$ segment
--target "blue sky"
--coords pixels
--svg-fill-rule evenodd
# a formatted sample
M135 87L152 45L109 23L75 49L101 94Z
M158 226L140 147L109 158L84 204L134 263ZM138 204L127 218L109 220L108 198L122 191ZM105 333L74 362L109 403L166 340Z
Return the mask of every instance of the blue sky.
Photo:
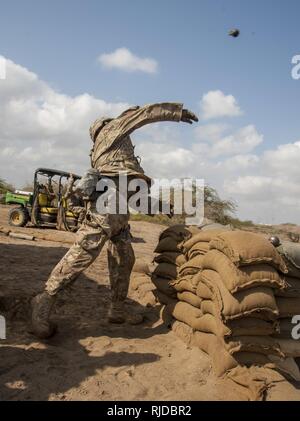
M200 95L208 90L217 88L235 95L257 127L263 129L266 139L265 145L285 142L298 136L300 125L298 114L300 83L290 78L291 57L299 51L299 27L300 3L296 0L258 0L210 1L188 0L142 1L133 0L87 1L73 0L53 1L36 0L2 2L0 33L2 54L29 68L58 89L72 95L85 91L110 101L123 100L133 103L141 103L171 99L183 101L195 109ZM138 55L154 57L160 64L159 75L145 78L143 74L124 74L116 70L112 72L100 70L95 58L102 52L108 52L125 45ZM241 30L241 38L233 39L226 36L227 29L238 26Z
M265 140L256 146L255 154L259 155L266 151L300 139L300 121L298 113L300 99L300 81L291 79L292 57L300 53L299 34L300 1L294 0L188 0L140 1L134 0L87 1L71 0L56 1L34 0L18 1L12 0L8 2L1 1L0 30L0 54L34 73L55 91L73 98L85 93L110 103L120 103L139 104L163 101L181 101L196 112L200 112L200 100L206 92L218 90L234 97L244 113L229 121L237 129L252 123ZM158 73L131 72L104 68L97 61L99 55L112 52L121 47L127 48L138 57L150 57L158 63ZM232 39L226 32L233 27L238 27L241 31L240 38ZM185 145L190 146L193 142L185 128L180 128L178 133L183 133ZM261 218L263 211L256 218ZM218 124L223 123L220 117Z

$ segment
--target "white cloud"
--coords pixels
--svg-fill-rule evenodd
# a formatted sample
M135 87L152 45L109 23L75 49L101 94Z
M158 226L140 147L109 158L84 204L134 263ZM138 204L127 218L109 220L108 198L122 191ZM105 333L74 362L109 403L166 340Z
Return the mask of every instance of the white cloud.
M210 127L206 130L201 128L201 140L205 131L206 142L197 142L198 130L193 131L196 135L191 146L185 139L186 133L182 132L184 137L179 141L177 133L178 128L171 125L164 129L160 137L157 129L153 130L153 138L151 142L151 134L152 126L147 127L147 141L137 143L137 151L143 158L142 164L149 174L156 177L191 177L204 178L207 183L215 187L223 198L232 198L238 203L238 215L243 219L249 219L259 222L269 223L292 222L300 222L300 174L298 168L300 160L300 142L286 144L259 154L253 152L257 146L261 144L263 136L259 134L254 126L250 125L237 130L231 129L231 133L223 136L222 128ZM207 132L213 134L211 143L206 136Z
M215 142L212 148L211 155L215 157L220 156L225 156L239 154L246 154L250 152L263 142L263 136L257 132L256 128L252 125L248 125L225 137Z
M157 61L151 58L142 58L132 53L129 49L125 48L117 48L114 52L110 53L106 53L99 56L98 60L104 68L115 68L129 72L133 72L138 71L152 74L157 73L158 69L158 65Z
M136 152L142 159L142 166L151 177L167 177L171 178L188 177L204 178L206 182L215 187L223 198L232 197L239 205L239 217L264 222L300 222L300 142L288 143L258 154L254 149L263 142L263 137L252 124L238 129L223 123L202 125L191 130L188 125L169 123L148 125L135 134ZM102 115L117 115L130 105L126 103L110 103L84 93L73 97L57 92L35 74L7 59L6 80L0 80L0 177L4 178L20 187L32 179L34 170L38 167L43 166L81 173L90 165L88 156L91 146L88 129L93 120Z
M280 145L274 150L266 151L263 157L264 161L264 165L268 165L272 172L281 173L283 177L288 169L288 174L292 176L300 181L299 167L300 159L300 141L296 141L298 142Z
M195 129L195 134L198 140L202 142L214 142L219 140L222 136L224 132L230 128L230 126L226 124L217 123L215 124L208 124L197 126Z
M143 157L142 164L149 174L156 178L160 178L167 177L172 178L189 177L193 176L194 171L193 170L197 161L197 159L193 152L187 148L182 147L169 143L161 143L157 144L153 148L153 142L145 142L141 143L136 143L136 152Z
M193 147L195 152L204 152L212 158L229 156L247 154L257 147L261 143L263 142L263 135L259 134L254 125L249 125L232 132L226 136L222 136L225 125L217 125L200 126L196 133L198 139L200 133L200 143L195 143ZM205 137L211 143L205 143L201 142Z
M213 91L209 91L208 93L204 94L200 103L202 115L202 118L206 120L208 119L224 117L231 117L238 116L242 114L242 112L234 96L232 95L226 95L220 90Z
M240 205L240 211L244 214L252 212L254 219L264 222L295 222L300 223L299 213L300 209L300 176L299 172L300 148L300 142L295 142L282 145L273 150L266 150L260 157L256 157L257 161L252 163L252 168L242 175L234 176L228 176L224 183L224 192L235 197Z
M0 55L0 80L5 80L6 76L6 62L4 57Z
M220 162L219 165L224 167L228 170L230 170L233 168L236 170L249 170L252 166L252 168L259 163L259 158L257 155L251 154L244 154L246 155L240 154L242 155L235 155L225 160Z
M225 181L225 187L229 193L234 194L238 194L248 196L248 197L253 196L259 196L265 193L266 189L270 189L272 187L273 181L272 177L262 176L248 175L250 176L239 177L235 180L229 183Z

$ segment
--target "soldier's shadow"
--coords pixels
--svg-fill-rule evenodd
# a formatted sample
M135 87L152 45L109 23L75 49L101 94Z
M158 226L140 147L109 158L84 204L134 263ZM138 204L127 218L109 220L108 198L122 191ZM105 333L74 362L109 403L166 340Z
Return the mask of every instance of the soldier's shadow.
M17 347L5 346L0 346L0 401L7 400L35 400L64 399L64 393L75 387L80 388L81 383L85 381L90 377L96 375L99 371L110 367L114 368L135 366L151 363L159 360L159 356L153 353L123 352L105 352L100 356L92 356L88 354L86 349L75 339L68 343L68 348L72 347L72 351L51 344L51 342L45 345L43 349L30 348L25 350ZM94 393L94 400L106 399L102 394L103 392L100 386ZM117 379L118 370L111 369L111 375ZM124 388L124 398L126 398L126 391ZM80 394L80 390L77 395L77 400Z
M152 329L152 324L159 316L154 309L149 309L150 315L142 325L135 326L127 325L113 325L106 322L106 315L110 301L110 292L107 286L96 284L83 274L77 285L58 300L53 316L54 321L58 322L58 332L54 337L44 341L40 341L26 332L25 321L12 320L9 324L7 345L0 346L0 400L41 400L64 399L65 393L76 387L76 399L85 399L85 392L90 396L90 392L81 390L81 384L94 376L99 376L99 371L109 369L111 373L111 383L116 382L124 399L130 397L127 385L119 384L119 373L125 372L132 367L152 363L161 359L158 354L151 352L136 352L141 348L141 344L131 344L131 339L145 339L157 334L163 334L168 331L163 324ZM105 388L94 388L93 399L105 399ZM145 309L133 300L128 300L127 305L137 311ZM114 342L113 338L124 339L124 342Z
M113 338L117 337L127 339L145 339L157 335L165 334L169 332L168 327L161 321L160 314L161 306L143 306L138 302L130 298L125 299L126 308L134 313L139 313L144 315L144 322L135 326L128 323L120 324L109 323L107 317L111 300L111 293L109 285L101 285L97 284L83 273L78 279L77 283L58 300L55 311L54 318L58 323L59 332L63 331L65 336L69 333L65 329L77 332L79 336L84 337L88 336L101 335L107 336Z

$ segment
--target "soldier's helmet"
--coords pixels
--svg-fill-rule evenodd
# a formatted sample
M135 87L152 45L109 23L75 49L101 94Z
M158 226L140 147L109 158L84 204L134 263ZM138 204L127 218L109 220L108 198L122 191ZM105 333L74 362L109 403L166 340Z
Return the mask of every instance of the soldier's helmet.
M92 141L95 142L96 138L105 125L114 119L108 117L104 117L99 119L98 119L91 125L89 130Z
M275 247L279 247L281 244L279 237L275 236L271 236L269 239L269 240L272 244Z

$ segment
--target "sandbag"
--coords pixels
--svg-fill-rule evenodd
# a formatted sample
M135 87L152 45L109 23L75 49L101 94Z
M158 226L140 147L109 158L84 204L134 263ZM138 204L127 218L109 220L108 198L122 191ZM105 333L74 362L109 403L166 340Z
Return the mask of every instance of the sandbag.
M263 320L247 317L240 319L229 321L225 324L219 319L208 313L207 313L197 320L197 330L201 331L205 333L211 333L221 338L225 337L236 336L262 336L271 335L278 332L278 324L275 322L268 322Z
M221 338L211 334L195 331L192 335L191 345L197 346L211 356L214 369L217 373L217 375L222 375L226 372L239 365L235 357L241 352L259 353L265 355L273 355L285 358L278 343L271 338L257 337L253 336L251 337L243 336L235 338L235 340L225 341Z
M187 275L192 275L196 274L201 270L202 266L203 256L199 255L198 255L193 258L189 260L183 265L179 268L178 272L180 277L183 277Z
M275 296L290 298L300 298L300 279L292 277L287 276L286 275L284 279L285 281L285 286L283 289L275 290L274 292Z
M300 341L295 340L291 339L282 339L267 337L241 336L230 339L227 343L225 340L225 347L231 355L242 350L244 351L248 350L249 351L261 353L267 355L274 355L283 358L290 357L294 358L296 357L300 357Z
M209 250L209 243L207 242L199 242L197 243L191 247L191 248L187 253L188 260L189 259L191 259L198 255L205 255Z
M160 291L160 290L157 289L153 291L153 293L159 303L166 305L175 305L177 301L176 299L169 296Z
M171 226L166 229L161 233L159 237L159 241L160 241L165 238L170 237L176 240L176 242L181 242L190 238L195 234L199 232L200 232L200 228L198 228L194 226L187 226L183 224L177 224L172 226Z
M206 333L211 333L222 338L226 336L262 336L271 335L278 331L278 326L276 322L273 323L262 320L250 318L246 318L231 321L225 324L219 319L210 314L203 314L199 309L196 311L190 304L182 303L169 303L168 308L171 315L177 320L185 323L190 326L195 330Z
M283 260L273 245L262 235L250 232L238 230L239 231L229 231L220 234L210 241L210 248L219 250L223 253L237 266L243 266L251 264L266 263L270 264L283 273L287 273L287 268Z
M214 296L213 290L206 285L205 283L201 282L201 274L199 274L198 279L199 277L199 282L197 286L196 293L202 300L213 300Z
M153 272L153 275L158 276L156 277L166 278L171 280L176 279L178 275L177 266L173 264L167 263L160 263L155 269Z
M176 290L174 289L170 283L170 280L152 275L151 279L153 283L159 291L163 293L168 296L176 298L176 294L177 294Z
M237 267L226 255L216 249L212 249L203 257L202 266L203 269L210 269L219 273L227 289L232 293L245 289L257 286L264 286L278 289L282 289L286 287L286 284L283 278L278 274L277 270L268 264L263 263L246 266Z
M264 336L238 336L230 338L224 342L225 349L232 355L238 352L243 351L259 353L266 355L275 355L283 358L287 356L283 350L279 340L272 337Z
M179 243L173 238L168 236L160 240L156 247L154 251L155 253L172 252L177 252L181 253L181 244L183 244L179 242Z
M291 357L295 358L296 357L300 357L300 340L290 339L286 339L276 338L276 342L277 340L279 344L283 354L287 357Z
M235 354L234 358L236 359L239 364L239 365L248 367L253 365L256 366L263 366L270 363L270 360L268 355L260 354L262 353L250 352L246 352L242 351Z
M162 252L164 253L158 255L154 258L154 262L157 263L168 263L173 264L179 267L186 263L187 261L184 255L178 252Z
M149 265L147 262L140 259L137 259L133 267L132 272L136 273L149 274L150 274L150 270Z
M172 324L172 329L175 334L189 346L193 346L198 348L201 350L211 358L212 364L213 369L217 376L221 376L230 370L238 365L237 361L228 352L224 347L222 340L214 335L200 332L193 332L192 328L186 324L176 320Z
M200 309L193 306L185 302L178 301L176 304L172 306L168 305L168 308L173 317L177 320L186 323L186 324L194 329L198 329L198 319L202 317L202 313Z
M219 318L226 321L247 316L256 316L268 320L274 320L279 314L273 292L271 288L257 287L241 291L233 295L229 292L223 283L221 277L217 272L210 270L203 270L199 276L200 280L212 291L212 299L208 300L203 300L201 304L201 309L203 313L210 313Z
M279 332L275 333L274 336L275 337L285 339L292 339L292 331L295 326L296 325L292 323L292 317L288 317L286 318L282 318L278 320L279 328Z
M261 319L251 317L247 317L233 320L227 322L226 326L231 330L231 336L266 336L273 335L279 332L279 325L278 321L268 321Z
M268 358L272 364L273 362L276 370L280 372L286 377L290 379L294 380L298 382L300 381L300 371L298 366L294 358L290 357L285 358L283 359L273 355L269 355Z
M261 401L265 400L268 392L276 383L280 383L284 380L280 373L267 366L262 367L254 366L246 367L242 366L238 366L230 370L226 375L228 379L233 381L235 385L239 386L241 392L244 396L243 400L257 401Z
M177 297L179 301L182 301L187 303L195 307L200 309L202 300L195 294L191 292L187 291L185 291L177 293Z
M172 329L175 334L189 346L197 347L210 356L212 363L213 369L217 376L222 376L226 375L234 380L237 384L242 384L246 387L255 390L254 385L251 383L249 375L257 368L262 368L262 377L255 375L252 379L268 378L273 381L281 381L281 378L272 373L271 369L275 369L285 375L287 375L297 381L299 381L299 370L295 362L292 358L283 358L276 355L269 355L255 352L243 351L236 352L232 355L224 348L222 339L215 336L216 335L197 332L193 332L193 329L184 323L177 321L173 321L172 325ZM256 393L252 399L257 399ZM258 371L253 372L258 373Z
M186 253L195 245L200 242L207 242L209 243L212 239L223 231L219 230L208 230L206 231L202 231L197 234L192 236L189 240L185 241L182 245L182 249L184 253Z
M300 315L300 298L290 298L276 297L276 300L279 312L280 318L292 317L292 316L296 315Z
M300 278L300 244L286 241L287 242L282 242L280 246L276 248L278 249L277 250L282 257L283 257L286 264L288 268L288 274L293 277Z
M178 292L189 291L193 293L196 293L197 287L199 280L197 276L189 275L185 275L187 276L171 281L170 285Z
M300 372L294 358L288 357L284 359L274 355L264 355L259 353L239 352L234 355L234 358L238 361L239 365L248 367L253 366L266 366L270 368L274 369L280 372L285 376L293 380L300 381Z

